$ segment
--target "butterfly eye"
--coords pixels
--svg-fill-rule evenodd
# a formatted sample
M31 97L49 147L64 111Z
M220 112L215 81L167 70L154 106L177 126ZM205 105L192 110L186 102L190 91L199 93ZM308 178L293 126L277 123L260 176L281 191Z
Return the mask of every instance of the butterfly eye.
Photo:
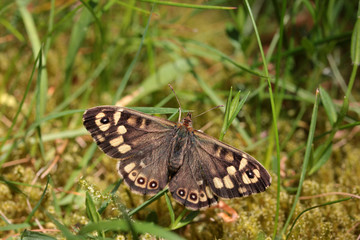
M252 171L248 170L246 172L247 176L251 179L254 178L254 173Z
M108 117L105 117L101 118L100 122L103 124L106 124L110 122L109 118Z

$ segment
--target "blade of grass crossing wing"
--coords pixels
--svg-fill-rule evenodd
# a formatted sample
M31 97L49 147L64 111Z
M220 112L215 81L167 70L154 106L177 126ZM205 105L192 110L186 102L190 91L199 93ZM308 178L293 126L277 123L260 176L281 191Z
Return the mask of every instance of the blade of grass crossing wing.
M159 198L165 193L169 190L166 188L165 188L159 192L155 195L153 196L142 204L134 209L130 211L128 215L131 216L138 212L140 210L144 208L150 204L155 201Z

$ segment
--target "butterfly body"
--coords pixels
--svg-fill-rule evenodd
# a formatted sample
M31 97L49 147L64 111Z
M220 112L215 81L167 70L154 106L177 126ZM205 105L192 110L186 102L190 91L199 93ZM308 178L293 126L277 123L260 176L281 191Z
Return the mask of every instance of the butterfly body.
M119 160L117 167L126 184L135 192L152 196L167 186L175 200L192 210L202 209L217 203L217 197L228 198L241 197L264 191L271 184L271 177L264 167L250 155L192 128L191 114L187 115L181 122L175 123L167 120L142 113L128 108L112 106L100 106L89 109L84 113L83 120L84 125L101 149L108 155Z

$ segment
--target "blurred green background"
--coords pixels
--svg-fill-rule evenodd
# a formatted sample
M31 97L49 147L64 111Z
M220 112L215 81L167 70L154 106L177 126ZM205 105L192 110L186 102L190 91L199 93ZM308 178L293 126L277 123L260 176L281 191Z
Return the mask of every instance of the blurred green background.
M0 238L16 239L22 236L27 239L79 238L120 239L152 239L156 236L171 239L356 239L360 234L360 163L359 132L360 96L357 69L360 58L360 43L359 2L353 1L318 0L270 1L161 1L143 0L137 1L3 0L0 5ZM224 116L225 108L215 109L193 120L195 128L217 138L221 135L223 122L231 125L224 138L224 142L249 153L261 162L271 173L273 179L271 187L263 193L241 199L224 200L228 207L219 207L197 212L189 212L163 193L153 201L146 197L133 194L120 180L116 170L116 161L104 155L96 146L82 124L82 114L85 109L96 106L114 104L130 107L146 107L142 111L166 118L177 111L178 103L169 87L169 83L173 86L184 110L191 110L196 115L220 104L226 104L231 88L233 97L240 92L232 103L236 105L242 98L247 101L231 123ZM171 121L176 121L177 116L172 115Z

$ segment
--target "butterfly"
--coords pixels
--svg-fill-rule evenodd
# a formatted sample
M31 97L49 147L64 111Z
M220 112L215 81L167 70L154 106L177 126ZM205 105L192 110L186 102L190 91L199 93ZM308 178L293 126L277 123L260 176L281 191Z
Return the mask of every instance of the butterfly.
M102 151L109 156L118 160L117 169L120 175L133 192L145 195L153 195L168 186L169 191L175 200L191 210L197 210L206 208L217 203L219 197L227 199L242 197L265 191L271 184L271 176L267 171L258 161L248 154L192 128L192 116L189 112L182 121L174 122L124 107L112 106L98 106L86 110L83 116L83 124Z

